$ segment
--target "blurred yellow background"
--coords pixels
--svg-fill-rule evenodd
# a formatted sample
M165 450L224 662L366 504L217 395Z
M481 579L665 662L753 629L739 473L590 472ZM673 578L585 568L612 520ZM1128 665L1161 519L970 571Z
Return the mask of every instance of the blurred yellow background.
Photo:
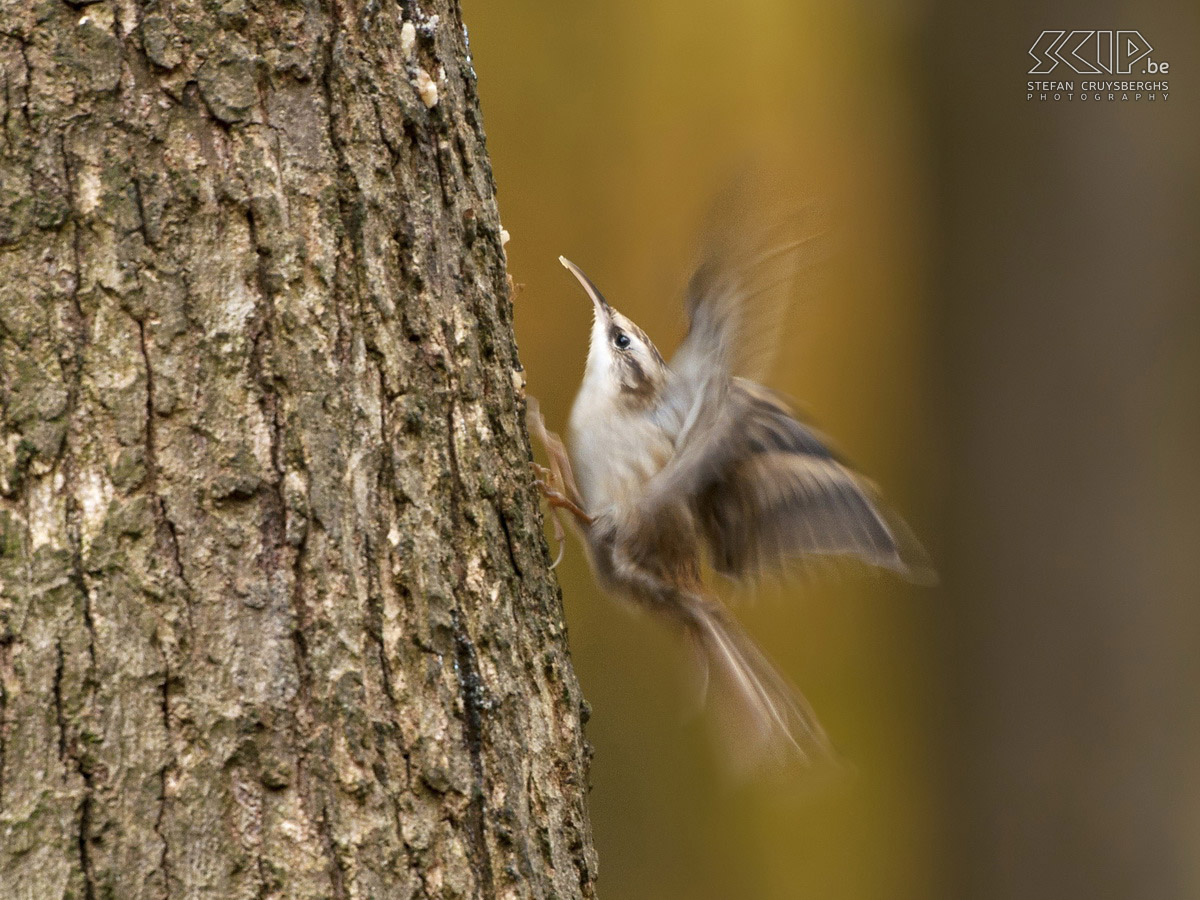
M1015 6L979 60L960 35L981 36L969 14L939 18L926 4L632 0L594 4L469 0L464 5L508 245L521 359L551 428L563 431L585 360L591 305L555 258L562 253L582 266L616 307L640 324L669 356L682 331L680 297L705 207L747 156L768 153L832 200L842 237L819 293L793 309L771 385L792 396L909 522L943 572L943 588L922 590L886 577L789 584L738 610L750 630L808 697L857 774L840 782L729 779L701 720L689 712L688 653L676 635L607 601L592 583L581 547L571 542L561 568L574 662L594 711L587 733L596 751L591 804L603 897L625 900L846 898L1200 896L1200 801L1163 806L1163 789L1200 790L1185 761L1197 745L1195 635L1166 649L1172 669L1149 686L1134 676L1102 690L1169 693L1160 728L1114 743L1104 766L1079 776L1077 760L1102 755L1107 734L1129 727L1131 700L1099 714L1076 727L1072 696L1053 687L1080 667L1037 636L1102 602L1088 560L1108 545L1064 542L1088 577L1043 596L1036 546L1050 546L1040 527L1070 528L1073 507L1043 522L1038 504L1058 510L1055 473L1030 484L1026 459L1004 460L989 428L1026 449L1074 434L1066 461L1093 445L1094 407L1071 408L1073 397L1105 402L1112 357L1103 347L1083 359L1079 385L1058 380L1052 346L1010 334L990 342L1013 282L1046 234L1042 212L1064 207L1053 180L1075 171L1077 131L1102 140L1151 114L1143 109L1052 110L1022 107L1026 46L1044 25L1031 4ZM1169 116L1187 113L1186 97L1150 125L1175 152L1163 177L1192 173L1177 189L1156 259L1180 259L1198 232L1195 170L1181 151L1198 133ZM1183 598L1200 596L1176 562L1163 562L1152 608L1160 610L1135 656L1113 654L1113 666L1151 665L1165 636L1200 624ZM1165 382L1155 456L1172 476L1191 470L1171 448L1196 433L1188 364L1152 376ZM1148 761L1138 754L1165 734L1177 742L1158 775L1147 776L1143 807L1107 804L1095 784ZM1114 235L1096 232L1087 202L1075 205L1073 244L1101 292ZM1062 328L1097 320L1053 255L1037 262L1055 285ZM1065 641L1070 653L1093 658L1127 622L1103 616L1092 640ZM1061 393L1061 415L1030 419L1012 411L1042 390ZM1157 288L1167 307L1199 283L1191 261ZM1037 277L1028 278L1022 326L1037 335ZM1136 513L1197 495L1195 475ZM1099 497L1111 474L1099 463L1075 488ZM1195 342L1145 351L1194 361ZM1147 463L1140 485L1159 488L1170 480ZM1176 515L1179 547L1200 530ZM1197 24L1147 16L1165 33ZM940 39L948 50L932 68L923 54ZM1003 505L1024 490L1036 491L1023 509ZM1119 822L1142 829L1142 839L1126 842ZM1142 212L1152 219L1164 201L1153 194ZM1026 666L1049 686L1020 684ZM1159 865L1154 878L1133 879L1143 866ZM1030 612L994 629L1007 610ZM1119 521L1124 508L1087 512ZM1138 144L1113 151L1142 160Z

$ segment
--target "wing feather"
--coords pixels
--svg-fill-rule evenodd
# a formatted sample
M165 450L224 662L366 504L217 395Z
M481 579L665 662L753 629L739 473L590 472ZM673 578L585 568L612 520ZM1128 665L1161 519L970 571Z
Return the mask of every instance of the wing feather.
M672 376L656 414L676 437L671 460L646 486L635 511L644 531L653 531L668 509L689 508L708 545L713 566L736 579L767 574L803 557L851 558L919 580L932 575L925 554L901 520L887 510L871 485L833 452L818 431L797 420L782 397L755 383L773 352L785 302L795 286L797 273L813 268L825 236L823 216L814 203L763 227L745 203L735 203L722 228L710 228L704 258L690 281L687 294L688 334L671 363Z
M786 432L779 426L782 410L766 413L753 408L736 447L725 448L716 455L727 461L719 475L698 487L693 505L715 569L733 578L751 578L781 570L791 561L808 557L850 558L918 580L928 579L932 571L924 552L901 520L888 510L870 483L835 456L811 429L792 418ZM756 435L763 430L772 435L787 434L788 443L765 443Z

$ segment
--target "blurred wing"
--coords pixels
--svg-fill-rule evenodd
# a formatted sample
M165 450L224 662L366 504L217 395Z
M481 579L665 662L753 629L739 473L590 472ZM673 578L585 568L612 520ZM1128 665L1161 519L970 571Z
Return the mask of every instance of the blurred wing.
M795 420L777 399L738 383L735 389L745 392L748 399L740 405L745 417L726 439L732 444L719 453L725 465L703 484L697 484L694 506L709 546L712 563L720 572L735 578L755 577L782 569L789 561L812 556L851 558L917 580L929 580L933 573L925 553L903 522L886 508L871 485L832 453L813 429Z
M676 435L675 453L671 463L650 486L642 507L651 522L657 506L678 500L680 492L708 479L727 465L726 449L738 450L733 432L743 424L749 395L737 387L743 378L759 378L773 355L786 306L804 274L813 272L824 249L828 232L823 211L813 202L782 207L779 203L762 199L748 190L732 190L718 203L705 231L702 257L689 282L685 301L690 327L670 365L672 379L664 392L659 415Z
M697 517L715 569L733 578L751 578L781 570L791 561L808 557L847 558L890 570L915 581L930 581L934 575L925 553L904 523L886 508L871 485L831 451L817 431L795 419L780 397L744 379L732 379L714 422L691 440L684 452L688 459L672 462L652 483L651 498L660 489L675 498L686 498Z
M754 198L753 192L731 193L716 205L704 234L701 257L686 288L685 305L689 330L670 366L685 381L701 382L715 367L725 373L760 380L772 359L787 303L800 285L802 276L812 273L827 250L829 232L823 212L815 202L780 208L780 203Z
M813 429L797 421L781 398L749 379L762 373L773 352L786 303L804 273L811 273L822 254L828 231L823 213L815 203L786 209L783 215L746 193L725 198L708 230L703 259L690 280L687 293L688 333L671 364L672 378L658 413L677 435L672 460L649 482L638 504L646 541L671 506L685 506L696 512L717 569L733 577L753 577L783 567L790 560L810 556L853 558L919 580L932 574L923 551L901 521L887 511L869 484L834 455Z

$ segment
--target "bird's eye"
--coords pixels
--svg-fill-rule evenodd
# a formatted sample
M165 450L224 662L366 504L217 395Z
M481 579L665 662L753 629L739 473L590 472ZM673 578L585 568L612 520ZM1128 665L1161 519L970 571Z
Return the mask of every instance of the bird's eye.
M631 343L631 340L629 336L623 332L618 332L613 339L613 343L616 348L620 350L628 349Z

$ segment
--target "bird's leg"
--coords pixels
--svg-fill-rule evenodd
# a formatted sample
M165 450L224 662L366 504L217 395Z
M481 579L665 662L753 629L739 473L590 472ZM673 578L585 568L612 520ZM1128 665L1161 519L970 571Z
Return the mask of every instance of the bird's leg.
M553 503L557 500L568 502L556 504L571 512L582 525L590 525L593 519L583 510L583 500L576 483L568 454L560 437L547 429L536 398L528 397L528 423L531 432L544 447L550 462L550 471L553 476L549 483L562 488L555 492L560 496L556 498L546 497Z
M565 531L561 516L561 511L551 505L551 520L553 524L554 539L559 551L549 569L553 570L561 561L565 551ZM548 487L548 479L554 478L551 470L531 462L534 471L540 476L534 483L545 493Z
M545 448L550 462L549 469L533 462L532 466L538 477L535 482L551 509L553 516L555 539L559 546L559 552L551 568L556 567L561 560L565 549L565 533L561 517L561 511L569 512L579 526L586 528L593 524L593 518L583 509L581 496L576 485L565 448L560 438L546 428L539 406L535 398L529 397L528 423L530 431Z
M594 520L585 510L554 486L554 482L548 482L538 478L535 483L539 488L543 496L551 507L557 510L565 510L571 514L581 526L590 526ZM557 477L552 473L551 478Z

